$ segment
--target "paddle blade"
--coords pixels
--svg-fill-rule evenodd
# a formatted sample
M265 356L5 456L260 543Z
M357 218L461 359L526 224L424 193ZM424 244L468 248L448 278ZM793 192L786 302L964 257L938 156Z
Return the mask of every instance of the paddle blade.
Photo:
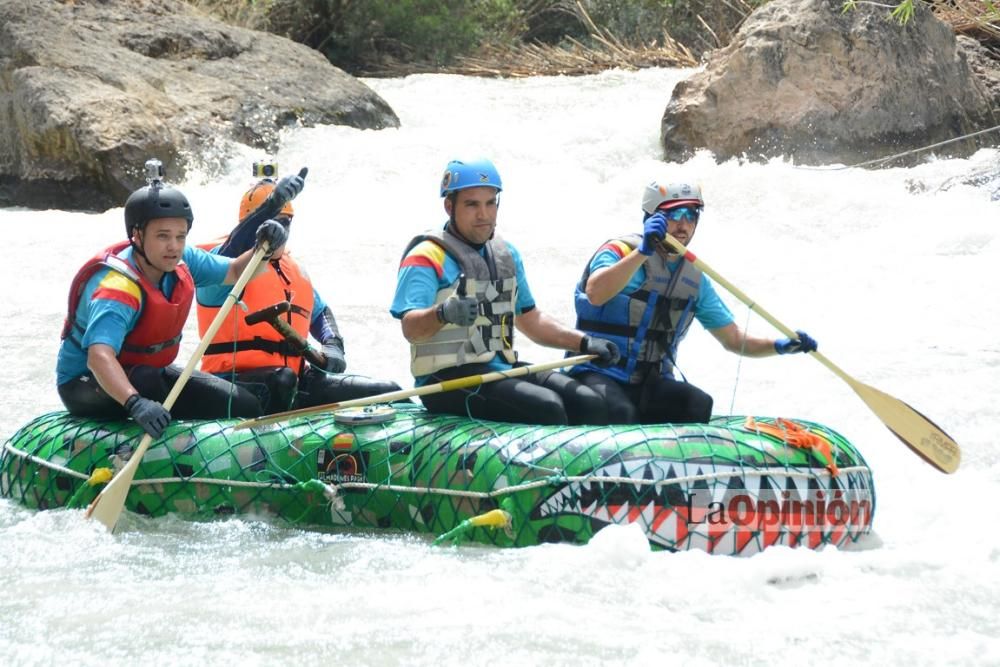
M125 501L139 464L152 439L147 433L142 439L128 462L111 480L88 507L85 513L86 518L96 520L103 524L109 532L113 532L124 508Z
M929 419L904 402L862 382L852 379L848 382L852 388L882 421L891 432L913 451L931 465L945 473L954 473L960 465L961 454L959 445L946 433Z

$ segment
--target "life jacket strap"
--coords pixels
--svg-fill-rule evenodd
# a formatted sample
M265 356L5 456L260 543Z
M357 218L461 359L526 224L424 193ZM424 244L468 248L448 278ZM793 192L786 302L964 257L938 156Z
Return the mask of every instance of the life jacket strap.
M260 351L290 357L301 357L303 353L286 340L276 341L255 337L254 339L231 342L215 343L208 345L205 351L206 355L226 354L247 351Z

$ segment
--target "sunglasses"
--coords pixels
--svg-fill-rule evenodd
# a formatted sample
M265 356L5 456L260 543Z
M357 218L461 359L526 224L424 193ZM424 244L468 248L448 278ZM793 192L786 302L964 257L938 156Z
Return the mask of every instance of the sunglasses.
M683 220L697 224L701 212L698 208L686 206L681 206L670 210L662 211L667 220L673 222L679 222Z

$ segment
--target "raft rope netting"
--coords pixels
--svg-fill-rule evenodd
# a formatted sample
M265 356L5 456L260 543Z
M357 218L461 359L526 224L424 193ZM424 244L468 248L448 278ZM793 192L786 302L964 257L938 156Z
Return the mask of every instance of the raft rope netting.
M523 438L534 430L524 426L497 431L492 424L474 420L434 427L393 428L395 420L373 426L381 431L382 453L391 460L393 444L404 443L412 470L406 483L394 483L391 461L387 480L325 482L316 478L316 452L299 450L302 439L318 435L310 419L304 425L258 432L217 429L209 436L223 441L206 460L207 449L196 444L207 435L193 425L175 431L148 451L143 465L148 467L151 454L174 474L133 480L132 500L140 513L158 516L174 511L211 516L249 511L274 516L294 524L345 526L343 493L367 493L364 499L352 498L355 516L378 504L377 517L393 516L392 528L434 533L457 541L476 524L469 520L503 508L503 521L493 520L490 525L503 528L516 545L546 541L574 541L579 529L555 527L544 535L531 536L524 509L509 499L543 488L557 489L576 482L591 494L616 494L618 506L636 508L684 490L712 491L730 486L735 465L743 479L777 476L802 479L824 490L838 486L827 469L796 470L775 460L758 468L744 458L729 460L700 464L705 473L658 479L596 474L568 475L563 471L579 463L588 471L600 466L609 449L620 454L655 456L644 439L624 445L588 441L587 428L548 433L537 462L509 455L504 461L496 442L519 443L519 452L531 452L537 443ZM136 428L129 422L86 423L65 429L56 437L43 434L66 414L55 413L39 418L23 439L34 451L18 448L13 440L6 442L0 468L1 494L37 508L86 505L98 491L87 473L108 465L108 449L98 443L110 443L110 451L120 451L136 438ZM720 426L700 425L699 434L671 432L682 451L684 440L722 439L739 448L735 438ZM558 468L539 464L558 449L577 453ZM36 455L58 437L62 463ZM475 490L502 477L524 481L501 488ZM870 475L866 465L843 466L841 475ZM624 440L634 440L636 427L623 428L616 434ZM478 471L503 471L485 480L471 472L474 465ZM282 452L297 452L297 462L279 461ZM93 443L71 453L74 440ZM224 469L229 477L221 480L210 474ZM623 489L632 494L626 503L619 500ZM365 431L366 443L380 439ZM332 429L329 417L316 421ZM360 527L378 527L375 518ZM512 465L526 472L508 474ZM368 470L380 462L367 461ZM475 461L484 454L492 459Z

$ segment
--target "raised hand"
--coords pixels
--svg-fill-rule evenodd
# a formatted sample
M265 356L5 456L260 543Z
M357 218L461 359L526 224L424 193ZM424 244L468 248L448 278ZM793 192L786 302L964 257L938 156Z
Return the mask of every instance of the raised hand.
M656 244L665 238L667 227L666 218L662 212L657 212L647 218L644 222L643 238L639 249L640 253L647 256L651 255L655 252Z
M281 178L275 188L274 196L279 199L283 204L295 198L301 192L304 187L305 181L303 175L299 174L288 176Z

